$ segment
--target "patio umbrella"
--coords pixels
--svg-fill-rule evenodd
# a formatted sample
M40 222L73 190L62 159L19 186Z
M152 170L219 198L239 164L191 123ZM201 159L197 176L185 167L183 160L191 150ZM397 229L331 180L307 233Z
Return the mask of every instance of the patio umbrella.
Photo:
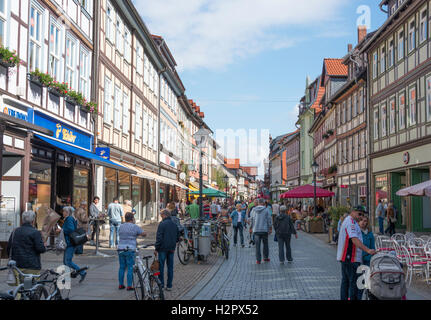
M431 180L415 185L402 189L397 192L396 191L396 195L401 196L426 196L431 197Z
M290 198L313 198L314 196L314 186L310 185L305 185L296 188L287 192L283 194L279 197L283 199ZM331 197L335 195L335 193L316 187L316 197L320 198L325 197Z
M227 196L227 194L221 191L211 188L207 188L202 190L202 194L208 197L213 197L226 198ZM189 194L194 195L199 195L199 191L192 191L194 192L189 192Z

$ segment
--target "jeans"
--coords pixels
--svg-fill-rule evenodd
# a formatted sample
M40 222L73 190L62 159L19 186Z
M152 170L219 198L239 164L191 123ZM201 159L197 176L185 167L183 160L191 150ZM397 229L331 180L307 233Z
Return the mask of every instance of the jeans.
M74 253L76 249L77 248L73 246L69 246L65 248L63 260L64 265L65 265L75 270L79 270L81 268L77 265L72 261ZM82 276L87 273L85 271L81 271L80 274Z
M160 272L159 279L162 285L163 288L164 286L164 273L165 261L167 265L167 286L168 288L172 288L173 277L174 267L174 252L163 251L159 251L161 252L158 252L160 267Z
M284 248L286 248L286 256L288 261L292 261L291 248L290 246L291 234L285 234L283 235L278 235L277 237L279 249L279 258L280 262L284 262L285 261L285 257Z
M385 233L389 232L390 236L394 235L395 233L395 223L388 221L388 226L386 230L385 229Z
M255 238L256 252L256 259L257 261L261 261L262 258L261 253L261 243L263 240L263 255L264 259L268 259L269 255L268 238L268 233L262 232L257 232L259 233L254 233Z
M379 215L378 219L379 227L379 232L382 234L384 234L384 217L380 217Z
M241 245L244 245L244 241L243 228L242 223L238 223L236 227L235 226L233 227L234 231L234 242L235 246L237 243L237 239L238 231L240 235Z
M114 244L114 230L116 238L115 241L115 246L117 246L119 242L119 228L121 224L121 222L117 222L111 221L110 224L110 236L109 245L111 248Z
M341 300L348 300L349 297L351 301L352 300L358 300L358 293L357 280L360 275L356 273L357 269L360 265L360 263L342 262L341 261L342 279L341 285L340 296Z
M135 252L130 250L126 251L123 251L119 252L119 266L120 264L118 276L119 278L119 284L123 286L124 286L124 277L126 269L127 269L127 286L132 288L133 284L133 268L135 260Z

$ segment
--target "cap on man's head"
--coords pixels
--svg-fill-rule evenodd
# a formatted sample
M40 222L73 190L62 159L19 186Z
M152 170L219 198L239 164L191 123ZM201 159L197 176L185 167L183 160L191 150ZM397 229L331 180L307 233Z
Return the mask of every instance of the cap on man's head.
M366 207L362 206L358 205L360 206L357 206L353 207L352 211L360 212L366 214L368 213L366 209Z

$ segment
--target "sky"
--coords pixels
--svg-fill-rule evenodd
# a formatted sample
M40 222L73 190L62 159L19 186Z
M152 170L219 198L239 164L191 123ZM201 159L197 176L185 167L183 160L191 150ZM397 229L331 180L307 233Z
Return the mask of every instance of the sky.
M274 137L296 130L295 124L297 119L299 99L304 95L306 76L313 80L322 73L323 58L342 58L347 52L348 43L357 44L357 25L366 24L370 31L380 28L387 16L379 9L377 0L310 0L304 1L284 0L132 0L151 33L163 36L178 65L177 69L186 89L187 98L194 100L205 114L204 120L214 132L214 137L221 146L220 152L231 158L239 156L242 165L259 165L259 175L263 176L263 160L269 153L269 135Z

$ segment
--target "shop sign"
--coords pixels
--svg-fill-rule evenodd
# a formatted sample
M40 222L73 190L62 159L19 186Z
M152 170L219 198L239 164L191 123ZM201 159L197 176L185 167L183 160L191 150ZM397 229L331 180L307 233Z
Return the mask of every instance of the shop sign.
M106 160L110 160L110 148L108 147L97 147L95 151L96 154L102 158Z
M53 138L57 140L62 142L66 142L75 146L83 148L92 151L92 136L88 134L84 133L61 122L37 111L34 111L34 124L41 126L54 132Z
M176 169L177 169L177 161L175 161L175 160L164 153L161 153L160 156L160 161L165 164Z
M403 155L403 160L404 164L408 165L410 161L410 156L409 152L405 152Z
M8 115L14 118L20 119L21 120L28 121L28 113L24 111L14 108L10 106L5 106L3 109L3 113Z

